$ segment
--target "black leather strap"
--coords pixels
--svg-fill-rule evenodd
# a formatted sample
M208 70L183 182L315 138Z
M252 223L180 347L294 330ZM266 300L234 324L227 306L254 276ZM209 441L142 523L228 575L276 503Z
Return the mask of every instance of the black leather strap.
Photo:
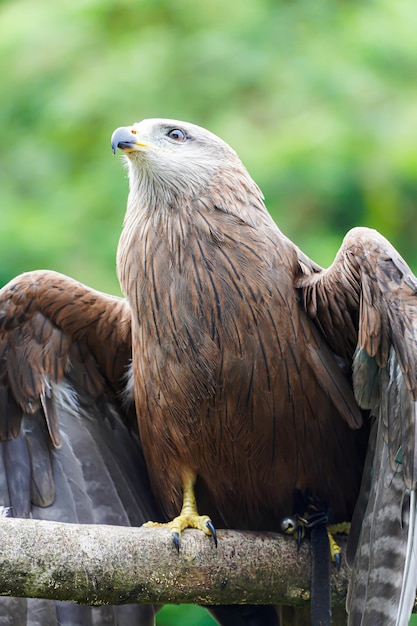
M326 521L324 520L311 528L312 573L311 578L311 626L331 626L331 604L330 581L330 555Z

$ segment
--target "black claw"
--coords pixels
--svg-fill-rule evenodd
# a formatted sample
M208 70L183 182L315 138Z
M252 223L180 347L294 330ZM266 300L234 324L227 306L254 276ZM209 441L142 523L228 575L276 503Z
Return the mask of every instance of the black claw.
M334 555L334 557L335 565L338 571L340 571L342 560L342 555L338 553Z
M297 541L296 539L297 545L297 551L301 550L300 549L303 537L303 528L300 523L297 527Z
M217 533L213 523L210 519L206 523L207 528L209 529L213 538L216 549L217 547Z
M178 532L173 532L172 535L172 539L175 547L178 553L179 553L180 545L180 536Z

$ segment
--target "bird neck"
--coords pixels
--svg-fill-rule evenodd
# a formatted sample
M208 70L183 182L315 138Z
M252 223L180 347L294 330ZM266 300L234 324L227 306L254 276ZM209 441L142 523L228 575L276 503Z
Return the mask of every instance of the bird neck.
M218 246L227 239L227 246L239 245L239 237L242 236L241 229L254 229L266 223L276 231L277 228L265 208L261 191L243 168L234 170L228 178L224 173L220 173L211 180L209 185L199 188L197 193L193 187L177 189L174 185L163 185L154 178L148 177L140 183L136 178L132 180L123 229L119 242L117 258L117 271L122 290L126 296L132 292L132 285L143 283L151 264L150 260L157 256L165 263L165 273L170 272L172 268L180 272L184 270L188 252L199 243ZM232 240L236 233L239 234L234 245Z

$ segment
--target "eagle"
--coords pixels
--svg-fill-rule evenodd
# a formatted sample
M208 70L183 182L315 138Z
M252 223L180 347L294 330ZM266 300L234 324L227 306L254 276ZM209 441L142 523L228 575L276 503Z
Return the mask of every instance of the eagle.
M97 292L67 277L48 271L29 272L16 278L0 291L0 330L1 436L11 441L37 419L55 449L63 440L54 396L65 383L88 403L112 408L130 428L137 423L138 449L142 450L158 517L168 521L177 548L184 528L196 527L216 539L216 527L277 531L281 519L294 512L295 493L324 504L331 522L351 521L348 556L353 569L347 600L348 625L407 625L417 585L415 538L416 499L415 424L417 389L417 280L403 259L384 237L372 229L355 228L348 232L332 265L323 270L281 232L265 207L263 195L232 148L214 134L194 124L174 120L150 119L114 131L112 150L121 149L128 169L130 190L117 255L117 271L124 299Z

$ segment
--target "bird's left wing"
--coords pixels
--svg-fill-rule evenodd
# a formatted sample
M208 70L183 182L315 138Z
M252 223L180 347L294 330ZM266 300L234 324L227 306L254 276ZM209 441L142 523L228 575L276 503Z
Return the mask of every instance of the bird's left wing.
M417 477L417 280L403 259L385 238L375 231L357 227L348 233L332 265L326 270L309 269L308 264L300 263L302 276L297 283L305 310L316 323L336 354L353 362L353 382L356 399L361 408L370 410L374 421L361 490L352 522L349 555L354 562L347 603L350 624L368 626L375 624L406 626L412 610L417 582L416 495Z

